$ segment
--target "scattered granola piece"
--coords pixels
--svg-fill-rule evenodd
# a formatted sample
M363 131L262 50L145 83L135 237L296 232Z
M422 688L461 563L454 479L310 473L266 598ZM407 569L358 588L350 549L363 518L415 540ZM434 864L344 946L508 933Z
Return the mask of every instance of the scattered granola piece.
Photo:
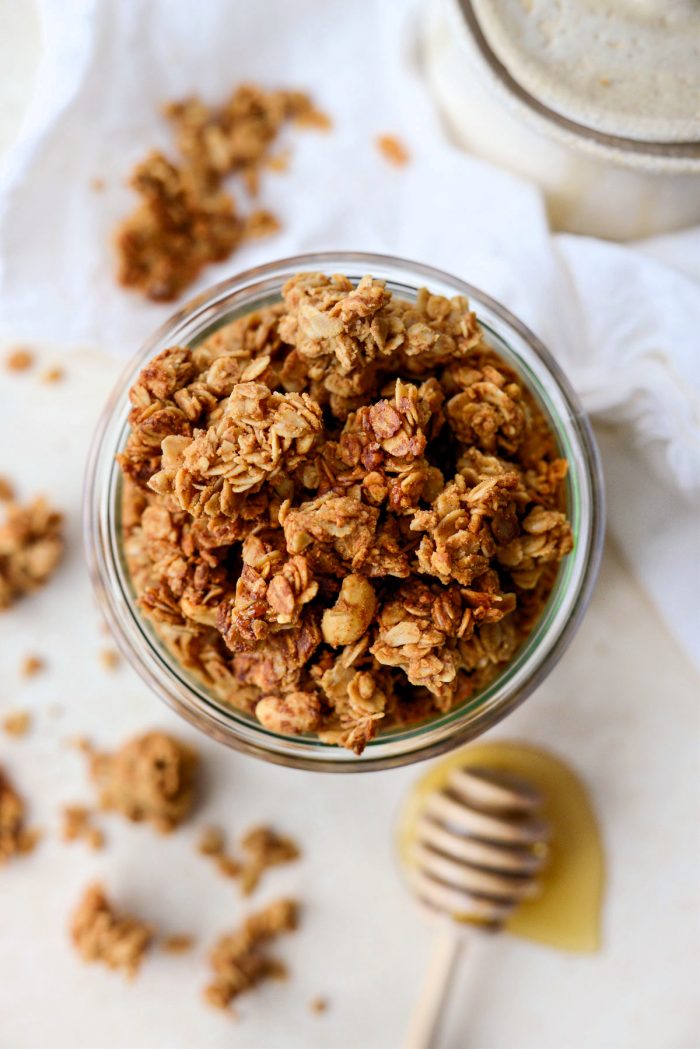
M43 498L39 497L25 507L9 502L5 522L0 525L0 610L7 609L19 598L38 589L46 583L55 570L63 554L62 515L51 508Z
M195 939L192 935L186 934L172 934L163 938L160 945L162 949L167 953L174 954L179 954L184 953L192 949L195 943Z
M246 216L243 234L246 239L254 239L271 235L280 231L281 224L278 218L268 210L264 209L259 209Z
M27 829L25 825L26 806L24 802L11 785L1 767L0 770L0 868L14 856L26 854L32 852L42 834L36 829Z
M310 1002L309 1007L311 1012L317 1015L325 1013L328 1009L328 1002L326 998L322 997L316 997Z
M228 855L222 854L216 858L217 869L224 877L232 879L238 879L242 871L242 866L240 862L234 858Z
M136 288L156 301L170 301L195 279L205 264L226 259L245 238L268 235L280 228L277 219L268 211L257 211L246 218L240 216L233 197L222 189L222 180L232 173L239 176L250 193L257 193L261 168L270 166L270 149L284 124L321 128L327 126L327 120L303 93L290 91L265 91L251 85L241 85L219 109L206 106L197 96L168 104L164 111L174 131L181 162L174 163L161 153L154 151L135 169L130 184L142 199L134 212L122 222L116 234L119 257L118 279L122 285Z
M467 300L419 290L412 302L394 296L385 282L368 275L357 282L339 274L299 273L285 283L281 302L250 313L218 329L194 349L171 346L148 363L131 390L130 434L119 462L125 477L123 504L124 544L139 604L172 652L220 700L256 718L266 730L287 736L308 734L360 754L379 732L433 718L469 701L506 668L545 608L561 561L574 546L566 511L566 468L547 420L523 379L490 347ZM181 115L186 154L209 170L247 170L247 162L196 107ZM217 855L221 871L244 880L245 861L223 855ZM247 114L252 103L247 93L238 100ZM267 155L264 143L253 164Z
M127 741L116 753L94 753L91 757L91 775L98 789L101 809L118 811L130 821L149 821L160 833L169 833L187 819L194 803L194 781L198 758L194 751L164 732L150 732Z
M240 884L243 895L250 895L256 887L264 871L270 867L294 861L300 857L300 851L297 845L291 838L279 835L271 828L266 826L259 826L251 829L244 836L241 843L243 849L247 856L245 864L241 867Z
M15 372L21 372L29 370L34 364L35 359L34 354L30 349L23 347L18 347L7 355L5 359L5 363L7 370Z
M240 846L245 858L241 860L226 854L224 833L217 827L205 827L198 842L198 851L215 859L217 868L223 876L238 880L242 895L250 895L257 886L262 875L267 868L295 860L301 855L297 845L291 838L280 835L268 826L259 826L250 829L242 838Z
M65 376L65 372L63 368L56 366L54 366L47 369L42 373L41 378L42 382L49 384L53 384L62 380Z
M119 914L107 898L101 885L95 883L85 891L72 917L70 931L73 944L85 962L102 962L110 968L123 971L127 978L131 979L137 974L145 954L153 940L154 932L152 926L136 918Z
M100 650L99 657L100 662L104 669L111 672L115 670L119 667L121 660L120 654L117 650L110 648Z
M260 911L249 916L238 930L221 937L213 947L209 959L215 977L205 989L204 994L206 1001L217 1008L226 1009L237 996L267 979L274 978L286 978L287 968L278 960L267 955L263 950L266 944L281 934L296 929L298 924L298 904L293 900L281 898L275 901Z
M31 726L31 714L27 711L17 711L4 716L2 723L2 727L6 734L18 738L24 737L28 732Z
M197 850L201 855L219 856L223 853L225 846L225 839L222 831L218 827L208 826L202 830L197 846Z
M0 501L6 502L10 502L14 500L14 488L10 481L7 478L0 476Z
M94 814L92 810L86 806L80 805L68 805L63 807L62 812L63 821L62 828L62 839L66 842L81 840L85 841L93 851L104 848L105 840L102 830L94 825L92 821Z
M90 181L90 187L93 191L98 192L103 191L106 185L105 179L101 177L93 177Z
M376 144L381 154L387 161L395 166L401 167L408 163L410 159L410 154L399 138L393 135L386 134L377 137Z
M24 657L20 665L20 673L23 678L31 678L45 670L46 666L45 660L41 657L32 654Z

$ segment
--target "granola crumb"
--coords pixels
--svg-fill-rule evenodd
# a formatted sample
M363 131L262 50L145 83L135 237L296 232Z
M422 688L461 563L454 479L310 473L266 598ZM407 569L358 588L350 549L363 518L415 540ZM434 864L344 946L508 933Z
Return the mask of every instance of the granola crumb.
M69 738L66 742L68 746L90 757L95 756L95 748L86 736L79 735Z
M31 727L31 714L25 710L10 713L3 718L2 726L5 733L13 737L20 738L27 735Z
M43 498L39 497L29 504L22 505L12 502L7 505L6 518L0 526L0 611L7 609L21 597L35 591L45 585L53 574L63 555L64 545L62 530L63 519L61 514L51 508Z
M81 840L86 842L90 848L96 851L103 849L105 842L104 832L92 823L94 812L86 805L65 805L62 810L62 840L67 843Z
M94 192L100 192L104 190L106 185L105 179L101 177L93 177L90 181L90 187Z
M2 768L0 766L0 867L16 856L28 854L33 851L41 836L41 832L35 828L27 828L25 824L26 814L26 804L10 783Z
M180 954L191 950L195 943L195 939L192 935L186 934L172 934L163 938L160 945L163 951L172 954Z
M225 839L223 833L220 828L213 826L206 826L202 830L197 846L197 850L201 855L215 856L219 856L223 853L225 845Z
M272 171L279 173L284 173L289 169L290 161L290 150L284 150L269 157L266 163L267 168Z
M99 660L104 669L111 672L115 671L120 666L121 658L117 650L109 648L101 650L99 654Z
M0 501L7 502L13 502L15 495L13 485L7 478L0 476Z
M6 356L5 360L6 370L14 372L23 372L32 368L35 362L35 357L33 352L29 348L19 347L12 351Z
M259 826L251 829L244 836L241 843L247 858L241 869L240 880L242 895L250 895L257 886L264 871L271 867L290 862L299 858L300 851L296 843L290 838L279 835L271 827Z
M273 902L260 911L250 915L238 929L221 937L214 946L208 958L215 977L204 990L205 1001L219 1009L228 1009L233 1001L242 993L271 978L284 979L287 975L286 966L278 960L268 955L263 947L281 934L295 930L298 924L298 904L294 900L282 898Z
M294 91L266 91L248 83L238 87L222 107L208 107L196 96L166 105L163 110L172 127L179 156L175 162L156 150L150 153L135 169L129 182L141 199L135 210L118 226L116 240L119 261L118 280L123 286L134 288L155 301L171 301L195 280L205 265L227 259L245 238L270 234L279 228L278 220L270 213L261 211L242 217L232 195L223 188L223 179L235 174L252 196L258 192L260 172L271 164L271 149L284 124L326 130L330 122L303 93Z
M20 673L23 678L28 679L33 677L42 672L46 669L46 664L44 658L32 654L24 657L20 665Z
M377 137L376 142L377 147L382 155L387 161L395 166L404 166L410 161L410 154L405 146L397 136L386 134Z
M246 832L240 843L243 859L228 855L225 850L226 846L225 836L219 828L212 826L204 828L197 847L201 854L210 856L215 859L218 871L225 877L237 880L242 894L247 897L255 890L264 872L268 868L296 860L301 855L298 845L291 838L280 835L269 826L257 826Z
M63 368L56 366L54 366L47 369L42 373L41 378L42 382L49 384L54 384L62 380L65 376L65 372Z
M108 899L101 884L94 884L85 891L72 917L70 928L71 938L76 949L85 962L102 962L110 968L122 971L129 980L136 975L154 936L154 931L152 926L134 917L119 914Z
M194 801L194 785L198 756L192 749L166 733L150 732L127 741L114 753L91 753L91 776L99 792L99 802L102 809L116 811L133 822L147 821L160 833L170 833L189 817Z
M253 212L246 218L244 226L244 237L248 239L255 239L275 234L281 230L281 224L277 217L271 212L265 209L261 209Z
M319 1015L328 1011L328 1002L326 998L322 997L317 997L312 999L309 1005L310 1011L314 1014Z

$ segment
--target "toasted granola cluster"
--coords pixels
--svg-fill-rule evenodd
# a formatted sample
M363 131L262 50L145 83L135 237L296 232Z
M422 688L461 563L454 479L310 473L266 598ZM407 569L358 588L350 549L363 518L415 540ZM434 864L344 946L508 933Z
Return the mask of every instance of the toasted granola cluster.
M99 884L94 884L85 891L72 917L70 931L74 945L85 962L102 962L110 968L123 971L128 978L133 978L139 970L143 958L153 939L153 928L139 919L118 913Z
M263 949L265 945L283 933L295 930L298 924L298 904L293 900L282 898L272 902L262 910L250 915L238 930L220 937L210 953L210 962L215 977L205 989L205 998L210 1004L225 1010L237 996L269 978L284 979L287 974L286 966Z
M280 228L276 217L266 210L257 210L244 217L239 212L231 194L221 186L225 177L237 173L253 196L257 193L261 167L273 166L270 151L283 125L291 121L298 126L325 128L330 124L304 93L286 90L268 91L246 84L239 86L222 107L208 107L197 96L166 105L165 114L173 128L180 159L176 164L159 151L152 151L132 172L130 184L140 198L139 206L121 224L117 232L120 284L140 289L148 298L167 302L175 298L195 279L205 264L226 259L244 239L268 235Z
M49 506L43 498L39 497L26 506L11 502L8 506L4 523L0 525L0 611L9 607L22 596L41 588L54 572L63 554L62 515Z
M185 820L190 813L194 798L194 782L198 759L195 752L168 734L154 731L130 739L114 753L90 753L91 775L98 789L101 809L115 810L133 822L147 821L162 833L169 833Z
M170 347L147 364L131 391L130 437L120 460L125 479L123 523L126 553L139 602L179 660L225 701L256 716L267 729L286 734L310 733L359 753L381 728L427 718L463 702L502 670L532 628L550 592L558 563L572 548L572 533L564 511L565 460L560 458L546 420L517 374L488 347L465 298L448 299L421 289L414 303L393 297L382 281L365 276L356 287L347 277L303 272L286 283L281 303L236 319L193 348Z

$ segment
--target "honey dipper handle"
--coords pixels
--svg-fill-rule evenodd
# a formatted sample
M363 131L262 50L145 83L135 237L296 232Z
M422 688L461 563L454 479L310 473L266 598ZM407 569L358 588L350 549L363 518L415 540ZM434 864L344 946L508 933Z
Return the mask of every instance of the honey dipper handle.
M434 1037L443 1012L443 1005L446 999L455 965L463 941L452 929L446 926L438 935L434 944L421 992L413 1011L404 1043L404 1049L429 1049L434 1043Z

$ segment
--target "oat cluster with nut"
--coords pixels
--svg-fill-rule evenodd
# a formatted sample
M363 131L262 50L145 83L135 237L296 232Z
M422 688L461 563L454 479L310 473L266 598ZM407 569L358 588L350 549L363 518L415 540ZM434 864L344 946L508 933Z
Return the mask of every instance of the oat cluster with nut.
M285 733L311 733L359 753L380 729L435 716L464 702L502 670L531 630L550 593L559 561L572 550L572 532L565 513L564 481L567 468L541 410L515 372L488 345L467 300L419 292L415 303L393 297L383 282L367 276L356 286L346 277L303 272L286 283L282 302L236 319L193 348L171 346L147 364L131 391L130 436L119 461L125 478L123 523L125 548L140 606L177 657L223 700L256 716L268 730Z

